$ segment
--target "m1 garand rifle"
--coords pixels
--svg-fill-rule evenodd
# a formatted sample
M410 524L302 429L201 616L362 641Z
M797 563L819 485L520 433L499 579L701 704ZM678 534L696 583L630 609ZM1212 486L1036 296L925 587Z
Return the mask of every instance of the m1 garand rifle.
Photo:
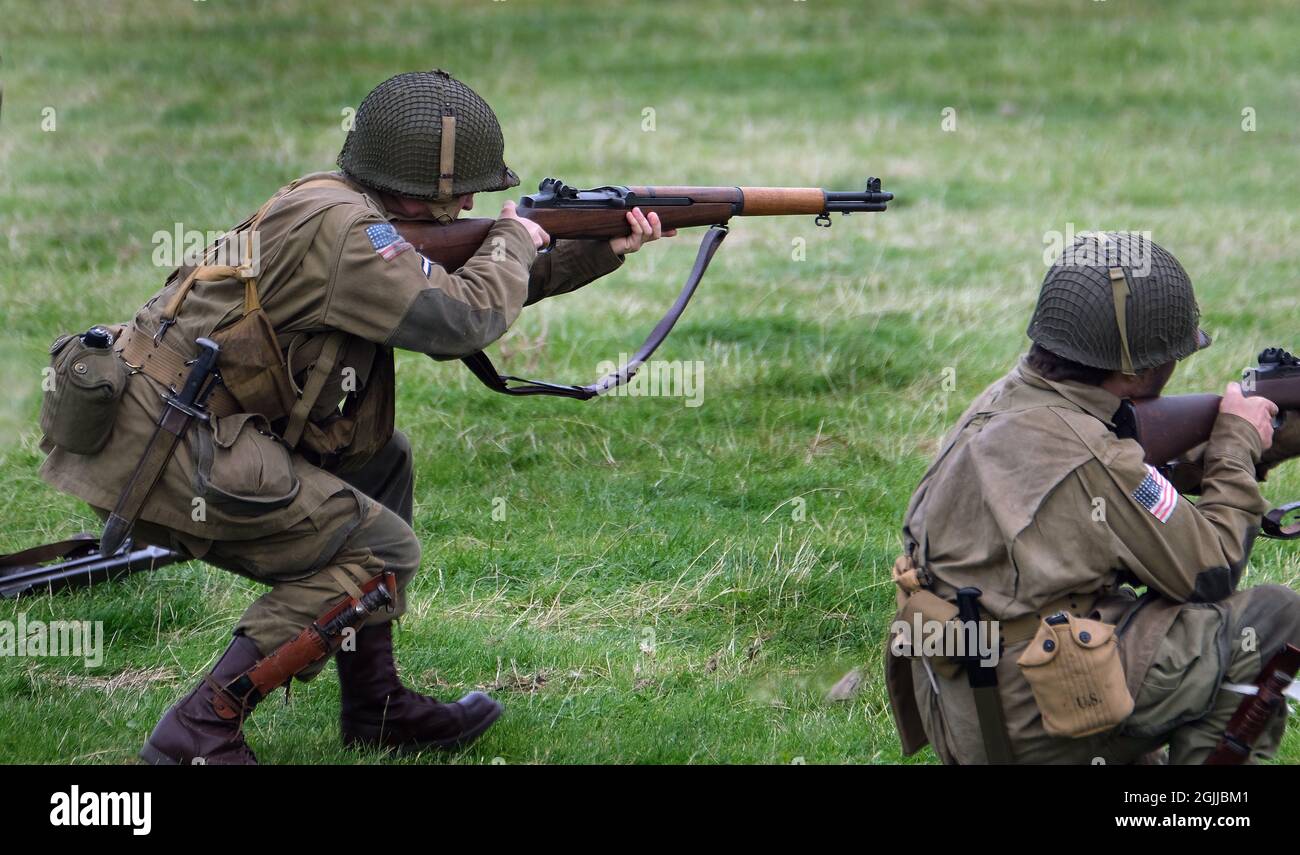
M537 223L555 240L604 241L630 233L625 214L638 207L647 216L657 213L664 229L710 226L699 247L694 265L675 302L625 365L589 385L573 385L529 380L499 373L482 351L462 360L482 383L494 391L514 395L551 395L588 400L630 380L669 334L693 296L733 217L813 215L818 226L830 227L832 213L884 212L894 194L882 191L880 178L869 178L864 191L829 191L818 188L673 186L607 186L581 191L551 177L541 182L538 193L522 196L517 205L517 215ZM452 272L460 268L482 247L495 220L487 218L467 218L443 224L424 220L400 220L393 223L397 230L421 254Z
M1221 395L1198 393L1124 401L1114 420L1120 437L1135 439L1143 447L1146 464L1162 466L1181 457L1208 440L1218 417ZM1285 411L1300 411L1300 360L1284 349L1268 348L1260 353L1257 366L1245 369L1240 383L1245 397L1261 396L1274 402L1278 408L1278 426ZM1300 538L1300 522L1284 524L1285 519L1300 508L1300 501L1274 508L1264 517L1262 531L1267 536L1284 539Z

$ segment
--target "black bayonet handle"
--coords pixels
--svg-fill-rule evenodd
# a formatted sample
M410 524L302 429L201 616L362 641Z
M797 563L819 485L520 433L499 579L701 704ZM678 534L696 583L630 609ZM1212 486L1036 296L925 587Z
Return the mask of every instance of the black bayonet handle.
M982 596L982 590L976 587L963 587L956 592L958 611L958 617L965 627L971 627L971 640L977 637L977 628L981 619L979 605L979 601ZM996 669L983 666L978 650L969 650L963 659L963 663L966 667L969 684L974 688L997 685Z
M214 372L220 349L214 341L206 338L199 338L195 341L199 348L198 354L194 360L189 374L181 390L178 391L172 400L183 407L194 407L203 405L214 384L208 383L209 378Z

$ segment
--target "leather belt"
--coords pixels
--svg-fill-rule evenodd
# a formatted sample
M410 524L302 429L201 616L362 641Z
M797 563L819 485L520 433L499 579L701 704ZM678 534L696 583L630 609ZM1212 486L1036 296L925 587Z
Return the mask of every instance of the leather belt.
M180 353L168 345L155 342L153 337L128 324L117 340L115 351L133 373L142 373L174 392L181 387L187 376L194 354L186 355ZM242 412L237 401L224 386L216 386L207 400L208 411L220 418Z

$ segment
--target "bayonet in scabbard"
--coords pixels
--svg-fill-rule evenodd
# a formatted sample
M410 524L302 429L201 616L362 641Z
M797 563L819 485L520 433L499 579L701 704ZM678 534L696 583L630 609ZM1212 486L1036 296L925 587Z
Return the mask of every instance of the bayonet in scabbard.
M219 380L216 369L219 347L213 340L200 338L196 340L199 350L191 365L191 369L183 386L165 399L165 405L154 432L138 463L107 520L100 541L102 555L112 555L122 546L139 516L149 496L173 455L180 440L195 420L207 421L206 400Z

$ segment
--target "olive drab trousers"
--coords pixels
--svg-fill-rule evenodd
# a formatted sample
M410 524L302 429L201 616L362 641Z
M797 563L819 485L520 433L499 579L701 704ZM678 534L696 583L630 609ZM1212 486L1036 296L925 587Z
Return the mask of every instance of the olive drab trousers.
M394 611L381 610L370 615L367 624L384 623L401 616L406 607L405 588L420 566L420 544L412 529L414 478L411 447L405 435L396 430L387 445L361 468L338 477L340 489L308 517L280 532L252 540L197 542L189 536L141 520L135 532L141 540L198 555L206 562L269 585L270 589L251 604L240 619L234 632L247 636L265 656L297 635L301 630L358 585L384 570L393 572L399 584ZM298 675L299 679L310 679L324 667L327 657Z

